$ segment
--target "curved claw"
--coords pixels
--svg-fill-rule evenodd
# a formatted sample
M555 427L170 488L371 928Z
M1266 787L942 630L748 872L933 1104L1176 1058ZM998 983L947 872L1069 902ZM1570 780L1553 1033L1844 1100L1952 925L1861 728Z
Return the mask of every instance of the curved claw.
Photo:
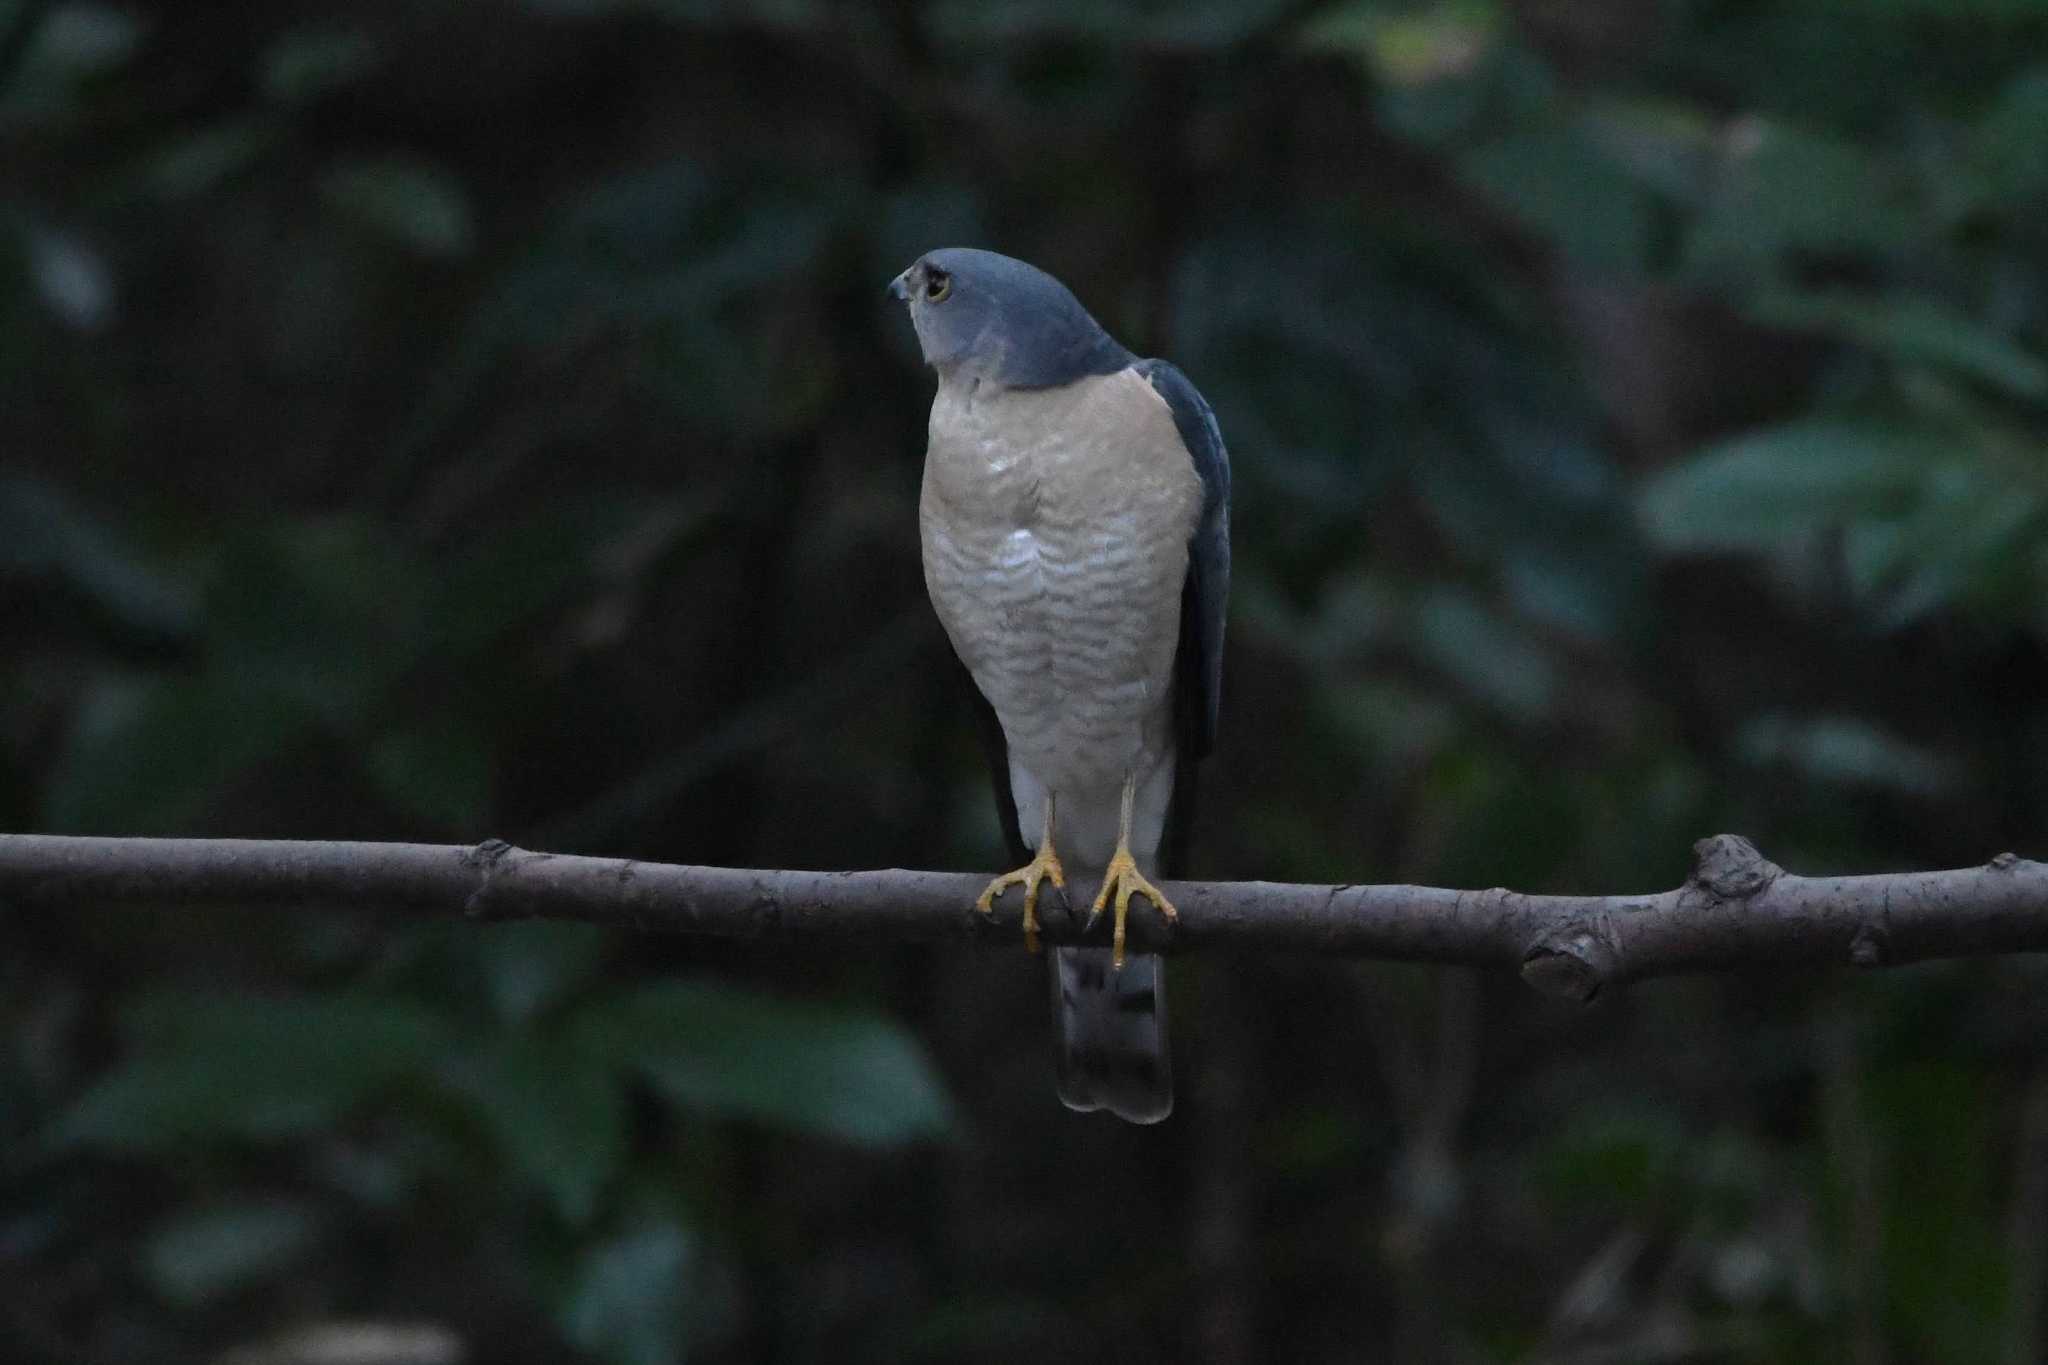
M1144 877L1127 849L1120 846L1105 872L1101 886L1091 907L1087 923L1092 929L1114 894L1114 917L1112 941L1112 967L1120 969L1124 962L1128 911L1132 894L1143 894L1168 921L1177 920L1177 912L1171 903L1150 880Z
M981 913L992 915L995 900L1012 885L1023 884L1025 891L1022 926L1027 949L1032 952L1039 951L1036 905L1041 884L1049 879L1061 892L1065 890L1064 869L1057 855L1049 846L1041 848L1029 864L993 878L977 899L976 907Z

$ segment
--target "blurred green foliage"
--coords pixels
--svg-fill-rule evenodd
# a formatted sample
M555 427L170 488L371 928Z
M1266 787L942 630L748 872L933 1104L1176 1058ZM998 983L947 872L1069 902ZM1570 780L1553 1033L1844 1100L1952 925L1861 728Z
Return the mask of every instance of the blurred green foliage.
M726 865L994 867L1000 855L958 673L922 598L913 517L929 381L881 286L923 247L980 242L1054 269L1137 351L1172 356L1212 399L1235 456L1238 564L1222 747L1205 782L1198 873L1618 891L1674 884L1691 838L1733 828L1799 871L1906 869L2043 849L2048 770L2048 14L2030 0L1343 0L1169 5L528 0L496 6L0 1L0 829L518 842ZM2026 1362L2048 1355L2048 1060L2040 968L2017 960L1826 980L1769 975L1644 986L1581 1014L1469 974L1273 959L1176 965L1178 1114L1144 1133L1069 1116L1052 1099L1039 965L1018 954L904 949L838 958L530 924L486 927L322 910L44 913L0 904L0 1334L17 1360L200 1360L325 1323L438 1323L477 1361L1043 1359Z

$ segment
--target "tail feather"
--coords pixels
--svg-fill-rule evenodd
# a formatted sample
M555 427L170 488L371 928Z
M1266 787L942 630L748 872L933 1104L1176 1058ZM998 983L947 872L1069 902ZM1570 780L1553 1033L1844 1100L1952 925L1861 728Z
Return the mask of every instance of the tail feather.
M1120 970L1113 967L1110 948L1060 947L1052 949L1052 986L1059 1096L1068 1107L1084 1111L1106 1109L1128 1121L1147 1125L1165 1119L1172 1110L1172 1079L1166 1039L1165 963L1157 954L1131 953Z

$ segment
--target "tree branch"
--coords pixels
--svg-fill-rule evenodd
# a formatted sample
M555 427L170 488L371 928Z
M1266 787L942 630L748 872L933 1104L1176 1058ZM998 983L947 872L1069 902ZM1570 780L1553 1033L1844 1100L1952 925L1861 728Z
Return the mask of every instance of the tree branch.
M1606 986L1675 973L1834 962L1874 968L1936 958L2048 949L2048 865L2002 854L1982 866L1937 872L1810 878L1785 873L1740 836L1718 835L1697 843L1693 875L1675 891L1631 896L1570 896L1403 886L1318 886L1261 882L1168 882L1164 887L1180 914L1171 927L1144 907L1131 916L1132 946L1169 951L1222 946L1519 968L1532 987L1584 1001ZM824 872L699 867L529 852L494 840L477 846L0 835L0 896L34 909L86 901L152 903L380 904L462 911L481 919L562 918L630 928L779 941L891 942L1016 935L1021 897L1009 893L991 919L972 909L986 878L975 874L896 870ZM1047 942L1077 942L1093 887L1077 887L1070 903L1049 888L1040 912Z

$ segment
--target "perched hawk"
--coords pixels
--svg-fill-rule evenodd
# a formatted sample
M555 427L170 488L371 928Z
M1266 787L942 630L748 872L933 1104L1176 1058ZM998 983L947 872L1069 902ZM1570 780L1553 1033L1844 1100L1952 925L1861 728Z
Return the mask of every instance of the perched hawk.
M1056 947L1052 976L1061 1099L1076 1110L1105 1108L1134 1123L1158 1122L1172 1110L1162 963L1155 954L1124 955L1127 909L1138 892L1170 920L1175 910L1152 882L1177 853L1191 813L1193 769L1215 738L1229 566L1227 456L1211 410L1185 375L1164 360L1136 358L1106 334L1067 288L1032 265L987 251L952 247L927 253L891 282L891 293L906 303L926 361L938 372L921 496L922 559L929 593L953 645L1000 724L996 776L1005 834L1022 866L993 880L977 904L985 913L1011 884L1024 886L1026 939L1035 949L1036 901L1044 880L1063 889L1068 871L1102 879L1090 921L1113 906L1113 947Z

